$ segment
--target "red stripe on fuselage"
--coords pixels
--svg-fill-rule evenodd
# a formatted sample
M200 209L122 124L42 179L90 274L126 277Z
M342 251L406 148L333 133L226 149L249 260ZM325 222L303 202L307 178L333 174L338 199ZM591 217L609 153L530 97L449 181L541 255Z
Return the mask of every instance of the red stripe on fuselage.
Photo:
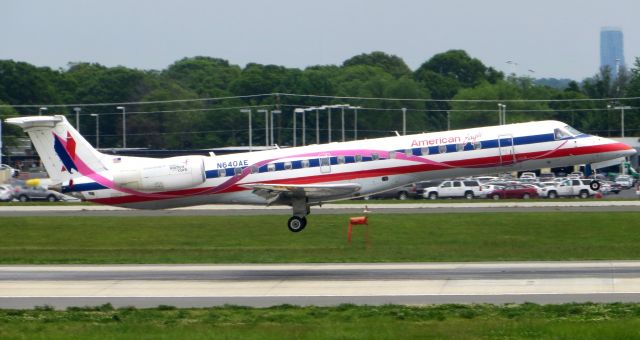
M310 176L286 178L259 182L266 184L274 183L285 184L308 184L343 181L356 179L415 173L456 168L463 168L496 167L502 165L512 165L508 163L501 163L501 156L463 159L445 162L442 166L435 164L419 164L404 166L345 172L329 173ZM515 156L518 163L525 161L591 154L598 153L628 150L628 145L621 143L610 143L612 144L597 145L584 147L566 148L556 150L550 153L550 150L516 154ZM151 201L159 199L139 196L130 195L126 196L89 200L101 204L113 205ZM161 193L175 196L170 198L178 198L188 196L195 196L210 188L197 188ZM227 189L216 194L250 190L241 186L248 183L243 183L231 186ZM502 156L503 161L508 156ZM510 159L514 156L509 155Z

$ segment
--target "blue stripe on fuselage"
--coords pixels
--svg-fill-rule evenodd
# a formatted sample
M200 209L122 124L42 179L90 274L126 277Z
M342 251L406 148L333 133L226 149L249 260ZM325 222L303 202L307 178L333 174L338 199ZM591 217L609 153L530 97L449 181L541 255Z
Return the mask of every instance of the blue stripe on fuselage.
M553 133L516 137L513 138L513 145L515 146L532 144L555 141ZM62 192L87 191L105 189L107 188L97 183L84 183L75 185L67 190ZM481 149L488 149L499 147L498 139L481 141ZM206 178L219 178L219 169L205 171ZM500 138L500 144L503 148L512 145L510 138ZM456 144L446 144L447 153L453 153L458 152ZM319 158L308 159L310 168L316 167L320 166ZM284 162L278 162L274 164L275 171L280 171L285 170ZM234 176L234 168L225 168L225 177L229 177ZM412 154L417 156L422 155L422 148L411 148ZM428 148L430 154L438 154L438 146L432 146ZM299 160L292 161L292 169L302 168ZM345 163L351 163L356 161L353 156L345 156ZM338 165L337 157L330 157L330 165ZM258 168L260 173L268 172L266 164ZM577 136L567 138L582 138L591 137L591 135L586 134L582 134ZM372 161L372 158L368 156L362 156L362 162ZM405 153L404 149L394 151L400 153ZM68 155L60 143L65 155ZM465 146L464 150L472 150Z

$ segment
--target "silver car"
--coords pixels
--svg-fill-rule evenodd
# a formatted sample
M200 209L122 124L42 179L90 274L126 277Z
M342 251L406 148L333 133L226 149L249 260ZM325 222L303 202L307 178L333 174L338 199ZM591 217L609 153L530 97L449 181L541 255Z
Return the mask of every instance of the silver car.
M59 193L54 191L48 190L40 186L16 186L13 190L13 196L22 202L25 202L33 200L45 200L51 202L62 200L64 196Z
M13 188L9 185L0 185L0 201L4 202L8 202L12 200L13 200Z

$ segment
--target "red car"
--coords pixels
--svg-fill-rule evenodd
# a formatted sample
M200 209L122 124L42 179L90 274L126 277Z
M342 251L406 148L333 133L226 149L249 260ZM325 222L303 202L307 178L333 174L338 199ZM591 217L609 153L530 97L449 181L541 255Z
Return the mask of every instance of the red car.
M539 196L537 191L534 187L520 184L515 184L506 186L500 189L497 189L489 193L487 196L494 199L520 198L527 199L532 198L536 198Z

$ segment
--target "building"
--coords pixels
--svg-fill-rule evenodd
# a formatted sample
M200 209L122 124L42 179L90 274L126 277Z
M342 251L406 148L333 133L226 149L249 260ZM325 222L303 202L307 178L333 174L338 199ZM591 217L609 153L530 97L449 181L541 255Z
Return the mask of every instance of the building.
M600 35L600 67L602 68L608 66L611 72L613 78L617 78L620 67L625 67L623 36L622 29L615 27L602 27Z

